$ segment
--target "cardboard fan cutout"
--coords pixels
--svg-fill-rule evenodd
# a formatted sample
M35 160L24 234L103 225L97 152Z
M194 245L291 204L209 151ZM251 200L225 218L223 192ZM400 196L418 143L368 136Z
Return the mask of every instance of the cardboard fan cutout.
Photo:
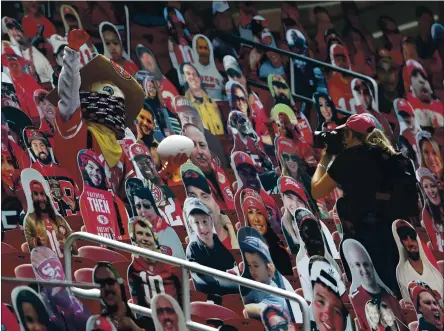
M398 301L394 296L392 292L382 281L379 277L368 253L362 244L353 239L347 239L342 242L341 248L344 257L343 264L347 264L351 273L351 284L349 297L357 317L360 328L373 329L378 329L378 325L382 324L382 307L389 308L396 318L397 328L394 330L405 330L405 321ZM376 297L380 299L374 302L367 305L367 303L372 301ZM369 314L374 311L374 315L370 318Z
M241 226L255 228L264 238L269 249L270 255L278 271L285 275L292 275L291 262L290 256L284 247L284 245L276 234L281 232L279 224L273 224L269 216L266 208L259 194L255 191L251 189L243 189L240 195L242 203L242 209L236 211L241 222ZM276 227L279 232L273 231Z
M213 47L211 42L204 34L198 34L193 37L192 46L193 44L193 51L194 65L201 77L202 83L209 96L215 101L221 101L226 100L226 96L224 94L224 81L222 76L217 69L215 64Z
M330 97L327 93L319 92L315 92L313 95L313 100L317 115L317 123L318 123L316 131L330 131L334 129L339 125L344 123L344 118L340 118L336 107Z
M78 165L82 175L83 181L83 191L80 197L80 210L85 223L87 232L103 236L110 239L121 240L129 238L127 231L128 217L124 204L116 194L110 189L105 175L105 171L97 155L92 150L81 150L78 154Z
M378 107L375 101L372 90L370 88L367 83L360 79L355 78L351 82L351 86L352 92L355 102L355 109L358 114L367 113L371 115L375 118L382 128L384 133L393 141L394 141L393 133L389 123L387 120L385 115L380 113L377 107Z
M240 152L246 154L254 163L255 168L261 179L262 184L266 191L272 193L276 192L276 182L277 178L273 164L268 156L265 152L259 137L253 129L248 117L238 111L231 111L229 116L228 123L229 132L231 133L234 140L234 145L230 155Z
M17 100L20 106L18 108L24 112L32 121L34 125L38 127L40 124L40 116L34 101L34 91L38 90L42 88L32 76L28 73L27 66L27 61L22 56L17 54L10 46L2 47L3 48L2 61L2 65L8 68L8 72L11 83L12 82Z
M22 148L22 131L24 126L31 125L31 120L23 112L16 108L6 107L3 104L1 118L1 157L2 161L1 168L1 189L2 195L1 199L2 221L1 226L3 231L10 230L23 225L20 214L26 207L25 198L20 181L20 174L22 170L30 166L30 161L29 156Z
M215 196L215 191L210 180L207 179L200 169L191 163L186 163L181 166L181 175L187 197L195 197L200 199L206 206L210 210L214 225L214 230L222 244L228 249L236 249L238 246L235 230L228 216L222 213ZM193 229L189 223L185 223L189 236L195 236Z
M206 92L203 82L202 77L194 65L188 62L185 62L180 65L180 74L183 79L185 92L184 96L193 103L197 110L198 110L203 122L204 126L215 135L223 135L225 132L223 121L223 117L217 104Z
M29 314L36 317L35 325L43 330L65 330L65 325L54 319L50 319L50 315L48 307L46 306L41 297L35 290L27 286L17 286L12 291L11 295L13 307L20 325L20 330L28 330L27 326L29 319ZM25 308L28 308L26 315L25 312Z
M266 241L256 229L249 227L242 227L238 232L238 240L241 250L244 268L242 273L242 277L285 290L294 291L287 279L276 269L270 254ZM250 318L257 319L261 319L261 312L269 306L280 306L288 316L290 316L291 322L302 323L302 314L297 303L273 295L268 293L255 290L240 286L239 288L245 308L244 313ZM256 267L252 271L252 266Z
M410 84L404 84L410 87L407 94L407 99L412 106L421 127L427 127L440 128L444 127L444 112L442 100L437 99L434 94L426 71L420 63L412 59L406 61L408 79Z
M180 271L177 267L141 256L133 254L132 261L128 269L128 282L133 303L149 308L154 295L164 293L168 294L180 301L181 295ZM150 221L143 217L137 216L131 219L128 230L130 234L131 242L133 245L156 252L172 256L173 252L169 244L168 238L162 238L167 240L160 240Z
M51 314L50 318L62 319L62 315L70 325L74 325L78 328L84 328L90 315L88 311L83 306L79 300L75 297L69 288L65 287L61 287L43 286L39 292L47 304ZM31 251L31 262L36 279L46 281L64 281L65 277L63 265L55 253L49 247L39 246Z
M291 82L291 90L293 93L297 93L311 99L314 92L323 86L327 86L324 79L318 82L315 78L314 71L314 67L312 64L302 60L290 58L290 77L294 77ZM301 31L297 29L290 29L286 31L286 40L291 52L307 57L310 57L307 40ZM318 83L322 85L318 87Z
M444 197L441 190L439 188L439 182L430 170L424 167L419 167L416 172L417 178L420 183L423 193L425 204L422 213L422 222L424 225L431 240L432 246L434 250L438 250L444 253Z
M31 89L32 86L38 82L49 86L53 72L52 67L48 60L37 48L32 45L32 41L25 33L21 24L13 18L4 16L2 19L2 29L3 33L7 33L9 38L9 45L5 48L5 42L2 42L2 53L16 54L16 55L24 60L21 65L15 65L15 68L9 68L11 73L11 69L17 72L23 69L23 73L28 71L28 74L24 74L31 80L22 80L22 88L28 88L29 90L24 91L32 94L35 89ZM2 63L4 65L8 62L3 60Z
M330 249L325 239L320 222L310 211L304 208L298 208L295 212L294 217L294 221L300 231L295 233L300 244L300 248L296 257L296 265L304 296L307 301L313 302L313 291L309 274L309 262L310 258L316 255L323 257L340 273L339 267L332 256Z
M55 208L61 216L74 216L79 214L79 199L80 193L76 184L68 172L59 165L56 160L50 142L43 132L37 129L29 127L23 130L23 139L31 160L31 168L35 169L40 172L48 183L51 190L51 195Z
M439 293L444 293L444 286L443 277L439 270L435 259L426 245L422 243L415 229L407 222L403 220L398 220L392 223L392 230L395 241L398 247L399 255L399 263L396 268L396 275L402 298L409 303L410 299L408 288L409 282L415 280L422 281L428 284L431 288Z
M28 168L23 170L21 174L21 181L27 203L27 212L24 219L24 226L25 236L30 252L37 246L45 246L50 248L56 253L59 258L63 258L63 247L65 239L73 232L67 222L57 211L51 199L50 187L42 175L37 170ZM77 250L75 244L72 248L72 253L77 255Z
M403 155L411 159L414 163L416 168L418 167L420 159L418 152L416 141L416 136L419 131L421 131L419 124L414 112L413 108L410 103L406 100L401 98L396 98L393 103L393 107L399 123L399 135L397 144L399 149Z
M171 226L176 226L184 224L182 216L182 204L176 197L173 192L164 182L156 170L154 162L148 152L146 146L137 143L130 146L129 153L130 159L134 167L138 179L142 180L144 185L149 189L155 201L157 207L162 218L166 220Z
M232 96L234 88L239 95L248 93L248 99L251 111L251 114L246 114L247 116L251 116L255 123L255 129L259 135L268 134L268 130L265 125L268 120L267 113L259 97L247 84L247 80L238 61L232 56L228 55L223 58L223 66L228 77L228 81L225 86L225 90L231 109L235 109L233 103L235 101L244 101L242 100L237 100ZM243 91L235 87L237 82L239 84L243 87ZM269 142L263 140L264 144Z
M109 22L102 22L99 26L100 37L101 37L103 43L104 55L107 58L113 61L123 68L127 72L133 76L134 76L139 69L132 61L129 54L129 50L125 51L121 36L116 26Z
M434 174L436 178L442 182L444 179L444 170L443 163L444 165L443 157L440 151L444 148L439 145L437 139L439 139L438 137L434 137L427 131L419 131L416 136L416 140L419 162L419 166L427 168Z
M190 156L190 162L200 169L207 179L207 182L213 196L220 208L224 210L234 210L234 195L231 190L231 184L226 175L224 170L218 163L218 161L210 150L210 146L203 132L195 125L190 123L184 125L182 135L189 138L194 142L194 148Z
M269 176L260 175L258 172L254 163L250 156L243 152L234 152L231 156L231 165L236 177L236 182L237 188L234 199L236 212L242 210L241 191L246 188L252 189L258 193L259 193L267 209L270 219L270 223L275 225L274 230L278 235L280 232L280 226L276 227L276 225L280 224L280 211L275 201L266 191L263 185L263 181L271 182L277 178L275 173Z
M77 29L83 29L82 23L78 13L72 6L66 4L60 5L60 12L62 20L65 30L66 37L70 31ZM81 46L79 50L81 58L82 65L84 65L91 61L95 56L99 54L97 49L94 44L89 41Z
M155 200L150 190L143 184L142 180L135 178L131 178L126 181L126 192L131 208L131 213L133 217L137 216L142 217L149 221L152 225L159 238L160 241L164 243L169 243L167 245L170 249L170 255L180 258L185 258L181 242L174 229L161 215L158 208L155 203Z
M146 45L138 44L135 49L136 56L143 71L147 71L154 79L157 85L158 93L161 99L165 105L170 111L174 111L173 102L175 97L179 94L175 86L165 77L161 71L160 67L154 54Z
M417 314L418 324L416 331L437 330L443 330L444 318L443 308L439 301L442 297L438 292L431 289L426 283L419 281L411 281L408 286L410 297Z
M352 93L351 84L352 78L336 71L335 70L327 80L328 90L330 96L333 102L338 108L351 114L356 113L356 103ZM330 45L329 54L329 58L332 65L348 70L351 70L350 61L347 49L343 45L337 44Z
M336 268L332 266L328 260L320 256L312 256L309 261L309 273L313 291L313 301L310 306L312 318L311 322L312 326L315 330L345 330L349 331L353 330L351 323L351 319L347 310L344 304L346 292L346 287L341 278L341 274Z
M40 130L49 138L51 143L51 141L55 133L55 127L56 109L46 98L48 91L41 89L34 91L34 101L39 113L40 117Z
M145 95L144 109L150 109L153 113L156 126L155 131L159 130L162 135L167 136L174 134L180 134L181 126L174 109L174 98L178 95L177 90L174 94L170 92L160 90L160 85L148 71L143 70L136 73L136 79L143 87ZM162 92L166 96L162 97ZM163 139L155 138L159 141Z
M298 226L293 220L293 216L297 208L304 208L309 209L307 196L301 183L290 177L285 176L281 176L278 181L280 193L284 208L284 212L281 218L282 230L288 246L292 254L297 254L300 248L300 244L297 233L299 232Z
M268 145L272 145L272 141L266 125L269 122L262 104L256 94L252 91L249 95L246 89L241 83L231 79L226 83L225 88L228 98L231 110L239 111L249 118L253 125L254 129L260 137L262 143ZM231 68L227 70L230 72L236 70ZM231 66L235 64L228 64ZM238 65L236 61L235 65Z
M183 16L178 9L171 7L166 7L163 12L166 23L167 21L169 35L168 42L168 50L172 66L177 70L179 81L183 85L183 81L180 72L180 65L185 62L194 63L193 54L193 49L191 48L192 42L192 37L186 24Z
M193 262L218 270L235 274L239 273L235 260L228 249L222 243L215 232L214 225L214 220L208 207L199 199L194 197L185 199L184 208L184 215L187 223L191 231L189 233L189 243L186 250L186 257L188 261ZM191 273L192 280L197 291L208 294L214 294L221 295L238 293L239 288L237 284L208 275L197 273Z
M270 120L275 123L277 123L278 131L284 131L284 128L279 126L285 126L285 121L289 121L291 125L296 132L291 134L301 139L301 138L307 143L311 146L313 143L313 135L311 127L309 122L305 115L301 112L294 112L292 108L288 105L284 103L276 103L272 109L270 113ZM283 115L287 116L289 120L284 120Z
M153 319L156 331L167 331L171 329L178 331L186 331L188 330L184 316L183 312L177 300L173 297L167 294L158 294L152 298L151 304L153 308Z

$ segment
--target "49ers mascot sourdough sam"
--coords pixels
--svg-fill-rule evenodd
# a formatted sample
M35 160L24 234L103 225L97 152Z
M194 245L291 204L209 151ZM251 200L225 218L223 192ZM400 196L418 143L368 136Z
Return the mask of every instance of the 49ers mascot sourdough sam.
M78 151L84 149L92 149L98 156L104 167L108 181L113 191L124 196L124 179L134 176L134 171L131 163L123 152L118 140L124 137L125 126L130 126L143 106L144 94L142 89L135 79L119 66L102 55L98 55L81 69L79 49L89 39L89 35L83 30L71 30L68 35L68 45L64 50L63 64L58 83L58 88L51 91L47 97L52 104L57 105L56 124L58 134L55 135L55 151L62 167L70 172L80 189L83 184L76 160Z

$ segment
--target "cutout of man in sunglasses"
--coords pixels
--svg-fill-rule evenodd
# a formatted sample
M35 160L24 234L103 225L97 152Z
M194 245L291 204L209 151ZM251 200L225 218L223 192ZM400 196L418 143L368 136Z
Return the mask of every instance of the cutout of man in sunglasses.
M104 309L100 315L91 316L86 325L90 325L91 321L103 317L108 319L118 331L125 331L129 330L134 331L142 331L145 329L138 326L135 321L135 318L127 303L127 299L124 286L124 281L120 276L116 269L108 262L98 262L95 267L93 273L93 279L94 283L100 286L100 298Z

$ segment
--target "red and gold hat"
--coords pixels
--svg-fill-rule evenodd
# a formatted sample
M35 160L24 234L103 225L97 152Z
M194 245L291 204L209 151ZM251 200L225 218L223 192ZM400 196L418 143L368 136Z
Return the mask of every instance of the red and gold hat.
M305 191L303 187L299 182L292 178L290 177L284 176L279 178L279 187L280 191L282 194L289 191L294 193L302 200L306 203L308 203L308 199L306 195Z
M298 154L297 147L296 149L296 144L291 140L287 138L283 137L279 137L276 139L277 149L277 153L279 157L283 154L281 153L287 153L293 155Z
M246 164L250 165L255 168L257 168L256 167L253 161L249 155L243 152L239 151L236 152L232 154L233 162L235 166L236 167L242 164Z

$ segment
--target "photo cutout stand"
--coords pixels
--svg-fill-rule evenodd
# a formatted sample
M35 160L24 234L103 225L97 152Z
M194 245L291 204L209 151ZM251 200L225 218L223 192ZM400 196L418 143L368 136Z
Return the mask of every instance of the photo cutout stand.
M161 214L155 203L155 199L149 188L144 185L143 181L137 178L128 178L125 183L126 194L130 205L133 218L137 216L142 217L152 225L159 239L160 243L169 249L167 250L171 256L184 259L185 255L180 239L174 229Z
M171 227L184 225L183 216L182 205L179 199L175 195L173 191L166 185L160 177L156 169L154 162L151 157L146 146L136 143L129 147L129 158L132 163L138 179L142 180L144 184L151 192L162 218L166 220Z
M68 287L63 287L41 286L40 293L47 303L53 315L50 318L62 319L62 315L70 325L74 325L78 328L84 328L88 319L90 314L78 299L74 295ZM65 281L65 275L63 266L57 255L48 247L41 246L34 248L31 252L31 262L36 279L46 281Z
M293 292L294 290L288 281L276 268L272 260L266 241L256 229L249 227L242 227L238 232L238 240L242 254L243 266L242 277L285 290ZM266 293L240 286L239 288L245 308L243 313L250 318L261 319L262 310L271 305L281 307L287 315L291 317L291 322L302 323L302 313L297 303ZM255 266L253 271L250 266Z
M77 216L80 214L79 205L79 199L80 193L77 185L66 170L59 165L54 155L53 149L47 136L40 130L30 127L23 129L23 139L32 163L31 167L39 171L44 177L49 184L51 191L51 196L55 207L59 214L63 216Z
M60 215L55 207L51 198L50 188L47 182L42 175L36 169L27 168L22 171L21 176L22 185L27 203L27 212L24 218L24 226L25 236L30 253L35 247L42 246L50 247L60 259L64 257L63 246L64 242L72 232L68 222ZM77 250L73 244L72 251L74 252Z
M252 189L247 188L242 190L240 197L242 202L242 210L237 211L242 223L242 227L251 227L256 229L264 238L267 244L273 262L279 272L285 275L292 275L291 260L287 251L271 225L270 218L266 208L260 195ZM280 225L277 223L276 227Z
M339 272L341 272L338 265L332 256L329 245L327 244L322 230L321 223L308 209L302 208L297 208L294 214L294 221L297 225L299 232L295 233L300 244L300 248L296 258L296 265L304 296L307 301L313 302L313 291L310 279L309 270L309 261L312 256L320 256L326 259L330 264L334 268Z
M379 277L368 253L364 246L359 242L353 239L346 239L341 243L342 257L342 262L344 266L347 264L351 274L351 279L347 277L351 284L349 291L349 297L352 305L357 317L358 323L360 328L372 329L377 330L382 327L383 322L387 324L383 319L381 308L388 310L384 316L389 319L394 314L397 327L391 330L408 330L405 327L406 324L398 301L395 297L392 292L382 281ZM377 297L380 299L375 301L373 297Z
M109 187L103 166L95 153L90 150L81 150L78 154L78 164L83 180L83 191L80 197L80 209L85 225L87 232L99 235L110 239L121 240L130 239L127 232L128 224L128 216L124 204L120 199Z

